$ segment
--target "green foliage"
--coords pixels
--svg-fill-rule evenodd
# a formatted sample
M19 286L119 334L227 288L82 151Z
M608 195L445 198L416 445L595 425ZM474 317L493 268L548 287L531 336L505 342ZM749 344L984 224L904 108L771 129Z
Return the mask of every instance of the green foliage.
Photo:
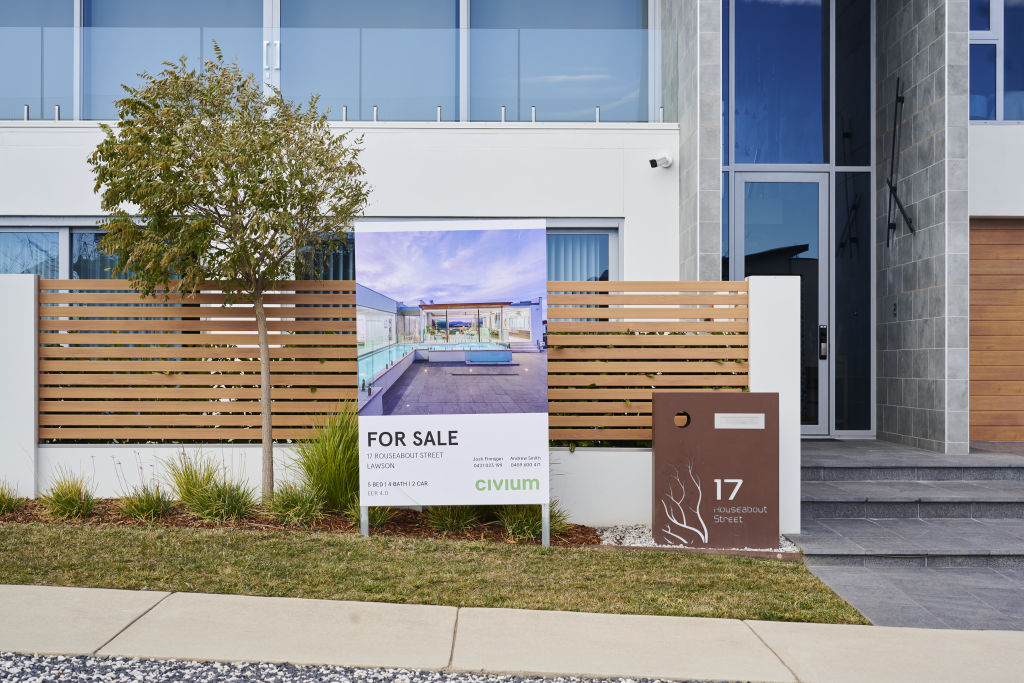
M507 538L514 541L540 538L542 534L542 517L540 505L506 505L500 507L496 514L498 522L505 530L505 534ZM557 500L552 500L550 507L550 528L551 538L557 538L565 534L569 528L568 513L560 507Z
M89 158L103 210L109 214L101 247L118 258L114 273L127 275L146 296L180 278L181 291L192 293L206 280L220 280L227 294L253 299L276 281L293 277L296 259L305 253L336 250L365 206L369 188L362 178L359 141L349 145L345 134L335 134L314 96L305 107L285 100L278 91L267 94L254 75L241 72L237 64L225 62L218 47L215 59L207 60L201 69L189 68L184 56L155 75L144 73L139 87L122 86L128 95L117 102L118 126L102 126L105 137Z
M25 498L18 496L14 488L5 481L0 480L0 515L5 515L16 511L22 507L26 502Z
M84 476L74 474L61 466L57 471L48 490L39 498L50 515L62 519L81 519L91 514L95 510L96 504L91 485Z
M257 505L253 489L236 480L229 480L225 474L219 472L212 460L200 454L192 457L183 452L177 458L166 463L168 480L178 499L188 511L200 518L211 521L233 521L251 516L255 512Z
M133 489L119 500L118 505L119 511L125 516L147 522L153 522L167 515L174 506L174 498L157 483L144 483Z
M395 508L387 506L368 507L369 525L371 529L379 529L396 517L397 511ZM359 526L361 521L360 508L358 498L353 498L346 509L344 510L344 514L353 525Z
M432 529L443 532L461 532L470 530L479 523L479 510L474 506L460 506L448 505L446 506L432 506L425 509L424 516L427 523Z
M343 514L358 497L359 485L359 441L357 404L351 400L340 405L336 413L326 418L317 428L313 438L295 443L295 458L292 464L300 481L306 488L322 492L325 510Z
M323 517L324 498L318 490L290 482L279 486L270 504L270 512L274 517L287 524L297 526L312 526Z

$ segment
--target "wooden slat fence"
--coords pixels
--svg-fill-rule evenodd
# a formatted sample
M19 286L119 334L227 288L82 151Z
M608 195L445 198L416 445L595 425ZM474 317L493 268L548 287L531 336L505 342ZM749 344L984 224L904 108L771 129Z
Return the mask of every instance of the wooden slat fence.
M654 390L743 391L748 385L748 298L746 282L548 282L548 370L550 439L562 441L645 441L651 439L651 403Z
M39 436L40 440L162 441L260 440L259 353L251 304L240 302L224 307L225 296L214 286L192 297L163 293L142 300L124 280L39 280ZM303 281L281 283L275 291L265 296L271 351L273 422L276 440L310 436L312 427L344 399L356 399L355 288L352 281Z
M243 302L224 307L224 295L214 286L189 299L173 294L141 299L127 282L107 280L39 280L39 438L45 441L257 441L260 435L258 346L251 306ZM743 282L549 282L548 365L550 439L561 441L650 440L652 391L659 389L743 391L748 385L747 285ZM343 400L357 398L354 281L301 281L284 283L266 298L270 332L274 439L302 438Z

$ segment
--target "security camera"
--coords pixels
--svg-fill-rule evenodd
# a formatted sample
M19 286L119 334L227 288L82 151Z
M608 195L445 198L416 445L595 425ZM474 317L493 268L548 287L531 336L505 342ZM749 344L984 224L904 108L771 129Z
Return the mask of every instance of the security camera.
M651 168L656 168L658 167L667 168L671 166L673 161L672 157L667 155L662 155L655 158L650 159L649 162Z

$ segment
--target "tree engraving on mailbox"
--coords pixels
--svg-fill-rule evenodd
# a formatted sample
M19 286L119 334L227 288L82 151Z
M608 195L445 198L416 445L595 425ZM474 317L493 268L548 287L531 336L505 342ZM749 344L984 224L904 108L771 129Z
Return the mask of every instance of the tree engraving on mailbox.
M656 391L653 399L654 453L652 514L654 539L659 544L714 548L770 548L778 545L778 394L758 393L724 393Z

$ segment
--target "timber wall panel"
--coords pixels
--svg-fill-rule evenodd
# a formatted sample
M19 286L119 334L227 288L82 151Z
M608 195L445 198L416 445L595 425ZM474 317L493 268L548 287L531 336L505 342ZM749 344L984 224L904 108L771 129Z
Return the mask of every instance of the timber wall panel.
M746 282L548 282L548 369L550 436L551 440L591 441L650 441L652 393L658 389L680 389L704 391L744 391L748 386L748 298Z
M1013 219L973 219L970 230L970 369L969 373L970 439L977 441L1024 441L1024 221Z
M213 282L192 298L165 291L144 299L124 280L40 280L39 311L39 438L44 441L259 441L259 354L253 308L243 300L225 306L226 298ZM291 439L310 436L313 428L344 399L356 399L355 295L353 281L305 281L281 283L265 297L270 343L274 438Z

